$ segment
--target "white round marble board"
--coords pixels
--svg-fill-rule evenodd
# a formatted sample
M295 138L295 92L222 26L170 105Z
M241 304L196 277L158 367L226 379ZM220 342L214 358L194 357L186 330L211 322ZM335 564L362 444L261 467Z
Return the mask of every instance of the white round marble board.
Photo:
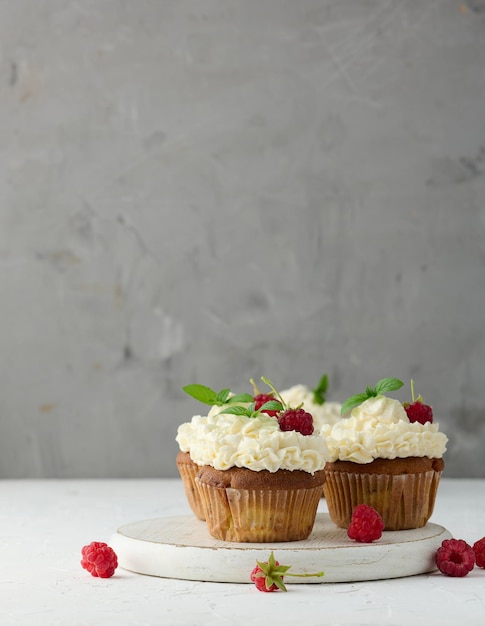
M444 527L431 523L420 529L396 531L385 531L378 541L371 543L359 543L348 538L345 529L338 528L330 519L328 513L317 513L314 528L309 538L303 541L275 543L235 543L216 540L209 535L206 524L192 515L156 518L125 524L111 538L110 544L117 554L120 567L140 574L193 581L249 583L249 576L257 561L267 561L272 550L280 564L291 566L290 573L326 572L323 577L304 578L288 577L287 581L293 583L326 583L365 581L403 577L427 573L435 570L434 555L443 540L452 536Z

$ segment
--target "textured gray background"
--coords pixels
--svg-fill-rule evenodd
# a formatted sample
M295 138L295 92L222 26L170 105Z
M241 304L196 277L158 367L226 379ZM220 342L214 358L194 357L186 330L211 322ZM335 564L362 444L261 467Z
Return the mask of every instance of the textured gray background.
M176 426L204 408L180 391L190 381L247 392L250 377L268 376L280 388L299 382L313 385L325 370L330 376L330 399L341 400L388 375L414 380L450 439L447 476L485 476L485 2L442 0L124 0L5 0L0 3L0 221L0 477L175 476Z

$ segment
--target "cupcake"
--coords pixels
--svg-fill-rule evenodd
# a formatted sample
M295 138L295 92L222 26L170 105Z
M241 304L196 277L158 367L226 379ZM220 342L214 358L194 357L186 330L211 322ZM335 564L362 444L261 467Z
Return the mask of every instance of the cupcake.
M216 539L232 542L286 542L306 539L312 531L325 477L324 467L328 453L324 438L314 435L305 435L295 430L281 430L278 419L264 413L253 416L222 413L207 421L204 428L199 429L197 439L191 446L191 457L200 467L196 480L202 500L209 534Z
M374 389L367 388L366 393L351 398L343 404L343 411L357 403L351 410L350 416L333 425L324 426L321 431L331 454L325 466L326 481L324 489L330 517L337 526L347 528L350 522L353 510L358 504L366 504L375 508L383 518L386 530L414 529L424 526L432 515L438 486L444 466L443 457L448 439L439 429L439 424L432 422L432 409L420 401L430 412L427 419L416 420L411 407L383 394L399 388L404 384L396 379L382 379Z
M271 393L263 394L255 390L254 395L225 396L221 398L225 405L212 407L207 416L194 416L190 423L179 426L177 438L181 451L189 452L191 461L198 469L194 482L209 534L216 539L233 542L266 542L295 541L306 539L312 531L325 477L324 467L328 456L328 450L323 438L313 434L313 417L300 407L290 409L267 379L261 379L271 387Z

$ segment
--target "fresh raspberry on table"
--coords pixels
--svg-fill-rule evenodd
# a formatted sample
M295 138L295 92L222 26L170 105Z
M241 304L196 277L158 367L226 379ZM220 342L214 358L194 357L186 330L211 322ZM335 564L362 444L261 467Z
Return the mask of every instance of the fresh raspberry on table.
M252 571L250 575L250 580L255 583L256 588L261 592L287 591L284 581L284 576L292 576L301 578L314 577L321 577L325 575L323 571L312 573L287 573L291 566L286 565L282 565L275 559L273 551L271 552L268 561L263 562L256 560L257 565Z
M483 538L475 542L473 546L473 550L475 554L476 565L481 568L485 568L485 536Z
M475 562L475 553L473 548L464 540L451 538L443 541L435 556L435 561L438 568L443 574L454 577L461 577L465 576L474 568Z
M277 416L278 421L281 431L288 431L292 430L300 432L303 435L310 435L314 433L313 416L302 408L293 409L289 408Z
M275 560L273 552L271 552L269 560L265 562L256 561L257 563L250 575L250 580L255 583L256 588L260 591L265 592L273 592L278 590L287 591L283 581L283 575L289 568L289 566L280 566L279 562Z
M277 584L272 583L266 588L266 583L267 579L262 569L257 565L252 571L250 577L251 581L255 583L256 588L260 591L265 592L273 592L278 590ZM275 564L278 564L277 560Z
M96 577L107 578L112 577L118 565L117 556L113 549L103 542L92 542L91 544L87 545L82 548L82 557L81 564L83 568L90 572L92 576Z
M274 395L270 393L258 393L254 398L255 410L259 410L262 406L268 402L276 400L275 399ZM262 412L274 417L278 414L278 410L263 410Z
M372 542L378 539L382 536L382 532L384 528L384 523L380 514L372 507L362 503L354 508L350 524L347 530L348 537L359 542Z

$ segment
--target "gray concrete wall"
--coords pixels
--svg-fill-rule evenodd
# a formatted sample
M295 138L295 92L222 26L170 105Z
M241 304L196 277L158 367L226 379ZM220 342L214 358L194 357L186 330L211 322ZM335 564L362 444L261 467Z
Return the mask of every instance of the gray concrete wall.
M485 476L485 2L478 0L239 0L7 0L0 3L0 290L0 477L175 476L176 427L201 408L180 390L189 382L248 391L250 377L268 376L280 388L299 382L313 385L325 370L330 376L330 399L341 400L388 375L414 380L449 437L447 476Z

